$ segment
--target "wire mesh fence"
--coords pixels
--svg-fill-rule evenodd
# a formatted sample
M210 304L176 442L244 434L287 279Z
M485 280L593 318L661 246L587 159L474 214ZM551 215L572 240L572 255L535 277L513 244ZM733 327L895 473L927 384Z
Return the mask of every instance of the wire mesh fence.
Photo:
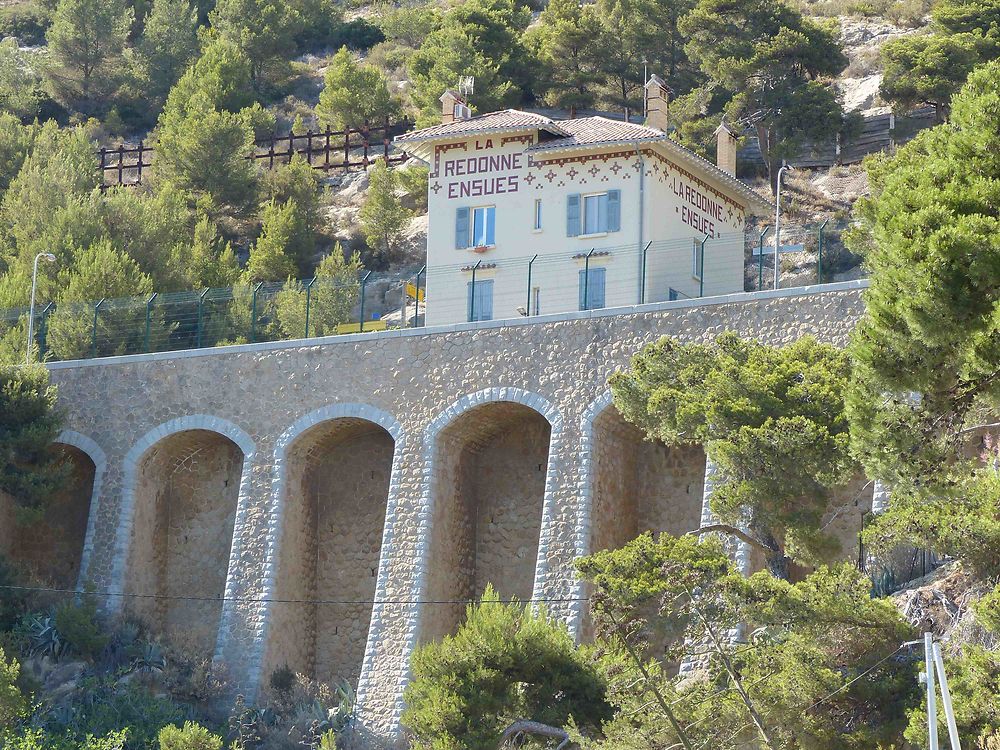
M599 245L558 253L540 251L504 259L491 252L464 252L456 262L392 276L364 271L356 278L319 278L78 302L39 302L34 313L34 342L39 356L53 361L180 350L448 324L516 318L699 298L774 287L774 246L765 235L736 233L710 237L689 237L635 244ZM842 277L846 254L840 242L841 227L793 226L782 231L778 286L787 287L834 281ZM28 307L0 311L0 337L19 343L23 354L27 335Z

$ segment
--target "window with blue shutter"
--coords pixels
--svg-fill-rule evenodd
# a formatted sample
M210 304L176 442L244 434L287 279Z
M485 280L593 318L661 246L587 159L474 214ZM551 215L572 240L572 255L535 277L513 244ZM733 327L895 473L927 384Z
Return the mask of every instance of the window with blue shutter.
M468 299L467 318L469 322L478 321L487 321L493 319L493 280L477 281L467 283L467 295Z
M584 270L579 271L579 310L587 310L597 309L605 307L605 290L606 268L590 268L588 273Z
M572 237L579 236L581 229L581 198L580 194L571 194L567 196L567 236Z
M456 209L456 221L455 244L455 249L467 249L470 245L470 209L467 207L460 207Z
M582 235L593 235L620 231L621 217L621 193L619 189L611 191L571 197L579 197L579 217L577 225L582 227Z

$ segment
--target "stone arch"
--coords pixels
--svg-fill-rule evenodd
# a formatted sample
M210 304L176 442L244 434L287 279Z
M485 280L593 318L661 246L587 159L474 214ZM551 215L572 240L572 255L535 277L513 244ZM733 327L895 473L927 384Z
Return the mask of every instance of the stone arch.
M321 679L338 675L358 683L358 703L362 702L368 661L380 630L381 610L377 602L383 598L389 569L380 551L391 548L392 526L397 506L400 458L404 434L398 420L387 412L363 403L342 403L325 406L298 419L278 439L275 446L264 599L263 622L258 651L251 666L250 685L259 689L268 669L287 663ZM323 591L319 522L324 511L335 515L338 503L347 514L352 510L336 490L337 497L306 497L307 503L293 503L303 497L305 472L316 470L315 457L321 454L327 459L327 470L353 474L354 488L367 497L385 496L374 508L356 508L357 516L371 522L359 549L352 549L354 558L365 557L366 569L375 569L367 579L356 580L357 590L349 591L342 585L329 592ZM370 451L367 478L353 472L349 451ZM289 584L304 567L313 581L309 591L289 591ZM340 634L330 618L345 615L337 607L352 609L348 633ZM352 600L354 605L315 605L312 612L300 601L317 599ZM332 668L349 665L348 675L327 674ZM329 518L343 529L347 518ZM302 560L302 554L314 556L312 560ZM304 511L315 514L311 519L303 516ZM341 574L334 565L333 578ZM335 608L321 613L323 606Z
M245 431L226 420L206 415L194 415L171 420L147 432L129 451L123 462L123 490L112 564L110 610L119 612L124 608L150 621L155 628L184 641L194 650L211 654L224 624L223 599L230 593L233 570L239 556L238 541L247 511L249 483L256 444Z
M584 556L600 549L618 547L645 531L679 534L698 529L700 525L706 466L704 451L699 447L670 448L657 441L648 441L639 429L624 420L615 407L610 390L602 394L588 406L581 418L581 467L579 484L580 512L576 535L577 555ZM571 629L579 635L585 628L585 601L574 602ZM584 599L587 591L582 580L574 583L575 599Z
M460 601L475 597L487 582L495 582L502 597L539 598L545 587L551 520L555 515L554 492L555 475L553 458L561 449L563 419L557 409L542 396L517 388L494 387L461 397L436 417L427 427L424 438L425 463L420 522L426 534L422 541L417 590L423 599ZM454 629L464 613L464 604L419 606L412 640L436 638ZM486 476L474 477L488 451L495 450L500 469ZM535 487L514 486L532 472L503 471L518 463L543 475ZM472 517L469 511L478 511L483 503L497 512L491 517ZM445 526L453 526L461 532L444 547ZM510 430L522 426L526 431L514 437ZM490 490L484 493L483 484L489 480ZM432 561L437 576L430 575Z
M92 537L93 516L98 502L106 461L104 452L91 438L74 431L65 430L53 441L52 450L60 454L70 469L66 484L48 500L40 517L29 523L19 524L14 516L14 508L5 496L0 496L0 512L4 517L0 522L3 531L2 548L12 559L25 566L46 583L60 589L72 589L80 585L88 560L89 541Z
M74 447L89 457L94 467L91 495L80 557L79 573L76 583L77 590L84 590L88 578L90 561L93 553L93 547L98 515L103 499L103 485L107 462L105 451L91 438L74 430L63 430L55 442Z

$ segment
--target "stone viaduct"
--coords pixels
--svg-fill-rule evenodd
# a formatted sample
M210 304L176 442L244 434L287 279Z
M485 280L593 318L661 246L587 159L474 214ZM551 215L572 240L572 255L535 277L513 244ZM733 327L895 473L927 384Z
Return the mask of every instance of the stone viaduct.
M358 723L366 746L396 745L409 656L417 643L453 632L464 616L465 603L492 582L502 595L538 600L585 638L586 591L573 575L573 559L589 551L622 543L643 530L686 532L700 525L706 468L702 450L674 450L646 441L614 411L606 381L640 346L665 334L703 342L728 329L777 344L808 334L842 345L863 309L863 281L506 321L50 364L68 420L62 440L77 466L75 485L53 506L47 534L4 541L24 558L46 559L51 580L102 592L108 609L138 614L175 643L214 658L247 695L266 688L273 669L284 664L322 680L345 678L358 686ZM871 505L871 491L837 519L850 554L860 515Z

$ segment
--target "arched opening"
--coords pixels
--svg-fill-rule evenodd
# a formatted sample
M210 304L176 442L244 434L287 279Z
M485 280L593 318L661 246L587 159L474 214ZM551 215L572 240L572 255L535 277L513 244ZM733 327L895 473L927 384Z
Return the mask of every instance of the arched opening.
M321 682L347 681L356 688L359 679L372 613L395 447L394 439L384 428L367 420L344 417L322 422L298 437L287 450L283 529L280 543L275 598L269 628L268 653L263 674L265 686L273 668L286 665Z
M705 478L705 454L700 446L669 447L658 441L648 441L639 429L625 421L614 406L607 406L593 421L592 450L592 471L591 550L613 549L621 546L645 531L680 535L699 528Z
M4 546L11 561L29 570L41 580L57 588L72 589L77 584L94 488L96 469L94 462L87 453L74 446L58 443L52 447L67 465L68 477L65 487L48 500L40 519L27 523L18 523L11 502L7 504L3 526L8 529L7 542Z
M174 644L197 656L210 655L214 648L221 615L244 458L241 448L224 435L206 430L194 429L173 433L153 445L139 460L135 476L134 511L125 582L125 608Z
M435 496L427 599L442 602L460 602L479 597L490 583L502 598L530 599L534 583L552 427L542 413L514 402L496 402L480 405L460 415L440 432L436 440L433 483ZM454 631L464 617L465 604L424 604L422 638L435 640Z

